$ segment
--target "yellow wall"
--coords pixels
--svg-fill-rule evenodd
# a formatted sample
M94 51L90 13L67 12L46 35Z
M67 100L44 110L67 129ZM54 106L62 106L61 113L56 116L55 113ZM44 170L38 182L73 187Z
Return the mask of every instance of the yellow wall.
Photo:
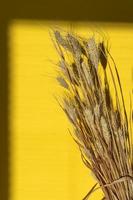
M11 177L10 181L11 187L10 194L11 200L81 200L95 182L91 174L81 161L80 154L76 144L74 142L68 132L69 123L53 96L61 94L61 89L58 85L55 79L56 67L53 63L58 60L57 55L50 38L49 29L54 26L55 27L55 23L44 22L20 21L14 21L10 24L9 31L10 40L9 44L10 52L10 68L11 74L10 78L11 82L10 89L11 93L10 102L11 139L10 137L11 145ZM97 24L87 24L78 23L74 24L56 23L59 26L67 30L72 29L78 33L87 36L94 33L96 31L100 30L100 34L105 35L109 40L111 51L115 59L119 69L123 85L126 103L128 106L129 102L129 90L131 90L131 70L133 67L133 26L129 25ZM91 199L93 200L98 199L100 193L98 191Z

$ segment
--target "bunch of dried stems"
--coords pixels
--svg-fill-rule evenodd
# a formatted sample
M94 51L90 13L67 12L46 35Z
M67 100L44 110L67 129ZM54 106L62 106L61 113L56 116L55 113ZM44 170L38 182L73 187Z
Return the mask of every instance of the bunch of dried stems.
M88 193L84 198L84 200L89 198L92 193L101 187L104 195L103 199L110 200L133 200L133 154L132 131L132 124L133 118L131 100L130 101L130 112L128 117L125 105L122 88L118 71L115 62L103 40L99 41L96 41L95 37L90 37L89 39L83 38L71 33L61 32L57 30L54 30L54 43L59 56L58 70L59 74L57 79L64 88L63 103L59 103L73 125L74 129L73 133L71 133L73 138L78 145L80 150L82 159L85 164L93 173L97 181L97 183Z

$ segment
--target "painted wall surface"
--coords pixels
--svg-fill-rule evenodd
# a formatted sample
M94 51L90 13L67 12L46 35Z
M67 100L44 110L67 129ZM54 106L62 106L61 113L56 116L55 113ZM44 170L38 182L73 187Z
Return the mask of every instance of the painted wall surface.
M50 28L56 25L67 30L74 30L75 32L85 36L93 35L97 30L102 35L109 40L110 50L115 60L121 77L125 100L129 112L129 91L131 91L131 81L132 77L131 72L133 68L133 26L121 24L99 24L65 23L21 21L13 21L9 26L10 70L11 74L10 79L11 82L10 87L10 124L11 136L10 140L11 146L10 153L11 151L10 186L11 184L10 195L11 200L81 200L95 183L95 181L90 171L86 168L82 162L78 148L68 132L68 128L71 128L69 122L54 97L61 95L62 91L55 78L57 68L56 63L58 57L51 40L49 32ZM91 200L99 199L102 195L100 190L93 195Z

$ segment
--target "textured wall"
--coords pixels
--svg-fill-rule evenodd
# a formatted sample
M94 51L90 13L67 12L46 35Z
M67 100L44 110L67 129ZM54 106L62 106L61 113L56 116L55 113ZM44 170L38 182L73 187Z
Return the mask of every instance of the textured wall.
M57 103L54 98L55 94L59 95L62 91L55 80L55 76L57 67L54 64L58 58L55 50L50 39L49 30L55 23L43 22L21 21L14 21L10 24L9 33L10 39L9 43L10 53L10 70L11 74L10 79L11 80L10 89L11 94L10 99L10 105L11 139L11 157L10 161L11 165L11 177L10 181L11 185L10 194L12 200L81 200L95 181L90 173L82 163L79 151L68 132L70 125L64 114ZM129 91L131 88L131 69L133 69L133 25L107 24L87 24L73 23L70 27L70 24L62 24L56 22L56 25L64 27L68 30L72 28L77 32L87 36L88 35L94 33L94 29L99 30L101 35L106 35L107 38L111 47L111 52L115 59L120 73L125 96L126 103L129 109ZM98 191L91 199L98 199L100 193Z

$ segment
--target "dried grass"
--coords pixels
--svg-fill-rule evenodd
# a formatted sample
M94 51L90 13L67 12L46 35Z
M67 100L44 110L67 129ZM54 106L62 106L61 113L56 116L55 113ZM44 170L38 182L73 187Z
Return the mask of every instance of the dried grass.
M60 76L56 78L59 82L66 90L63 97L63 105L61 105L64 111L73 125L74 129L74 133L71 133L73 138L78 145L80 150L82 159L85 164L94 174L99 185L96 184L89 192L84 199L88 199L91 194L97 189L101 188L104 194L103 199L110 200L129 200L133 199L133 154L132 131L132 106L130 106L130 119L128 120L127 114L124 101L123 94L118 71L114 61L104 41L96 42L94 37L87 39L85 39L71 33L61 34L58 30L54 30L54 43L60 58L59 65L59 72ZM115 98L114 98L110 90L114 90ZM101 74L98 69L103 69ZM111 79L108 79L110 75Z

